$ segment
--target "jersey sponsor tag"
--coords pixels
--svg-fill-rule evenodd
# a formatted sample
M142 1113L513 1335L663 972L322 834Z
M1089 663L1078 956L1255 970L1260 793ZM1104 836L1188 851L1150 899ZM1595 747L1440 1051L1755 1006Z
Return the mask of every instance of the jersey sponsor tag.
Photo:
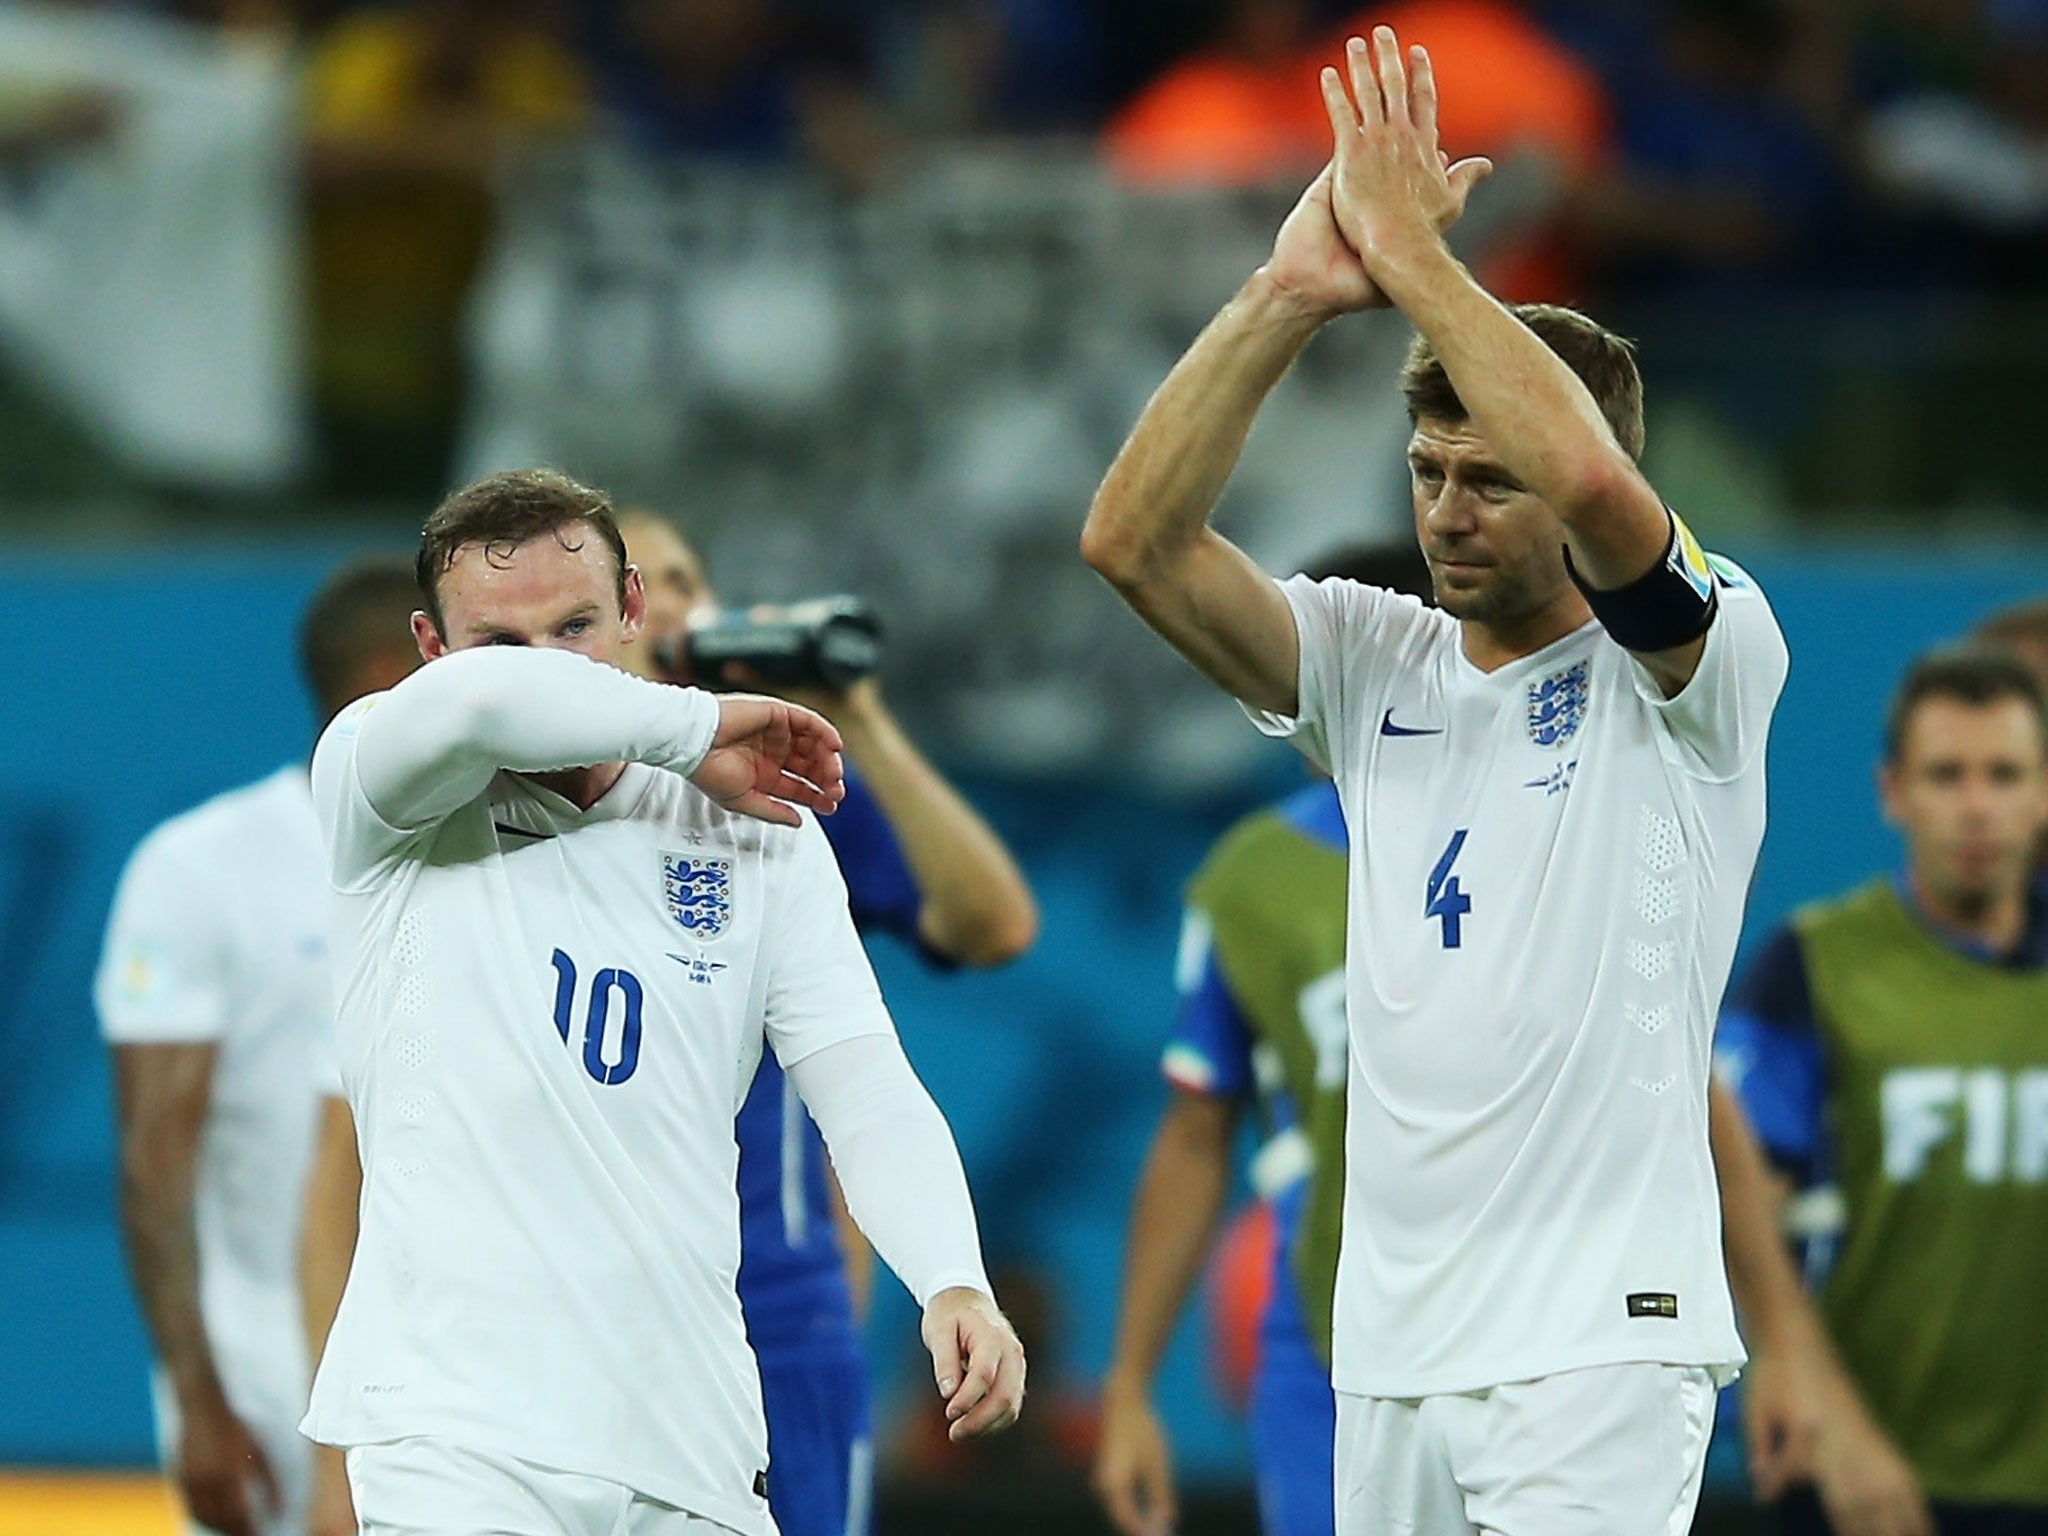
M666 851L661 855L664 899L669 914L688 935L703 942L719 937L730 926L733 908L732 860Z
M1678 1297L1672 1293L1632 1293L1626 1296L1627 1313L1631 1317L1656 1317L1676 1319L1678 1315Z

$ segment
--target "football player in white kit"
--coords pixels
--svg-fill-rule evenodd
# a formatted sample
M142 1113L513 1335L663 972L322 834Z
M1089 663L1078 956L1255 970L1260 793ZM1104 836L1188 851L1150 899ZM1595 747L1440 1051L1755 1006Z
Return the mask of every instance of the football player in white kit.
M841 876L811 811L830 811L842 790L836 731L797 705L650 683L608 666L638 631L645 600L604 496L548 471L498 474L454 494L427 520L417 570L426 608L412 623L426 666L401 685L344 713L320 741L312 775L335 882L336 1048L358 1135L363 1184L355 1260L317 1373L306 1431L345 1447L357 1515L366 1533L772 1533L760 1391L734 1287L739 1251L733 1121L766 1038L820 1124L854 1218L924 1308L923 1331L955 1439L1006 1427L1022 1405L1024 1357L989 1293L966 1183L949 1130L906 1062L848 914Z
M115 1060L121 1145L123 1227L140 1302L156 1348L153 1388L163 1457L196 1527L230 1536L304 1531L309 1446L297 1431L309 1381L294 1285L297 1229L317 1104L309 1063L331 1021L325 862L305 764L293 764L164 822L135 849L119 884L95 985L95 1003ZM364 561L341 569L313 597L302 625L300 661L322 725L356 698L386 688L419 665L407 628L417 588L404 562Z
M1449 254L1440 237L1487 166L1439 155L1429 60L1382 28L1322 77L1336 153L1278 233L1273 255L1205 330L1154 397L1099 492L1083 538L1084 555L1165 638L1336 778L1349 830L1347 1175L1333 1342L1337 1531L1517 1536L1650 1536L1689 1528L1718 1384L1742 1363L1724 1269L1708 1127L1709 1041L1764 823L1764 740L1788 660L1769 606L1739 569L1706 556L1640 473L1641 386L1628 345L1570 310L1502 307ZM1273 580L1207 524L1262 400L1324 323L1381 302L1398 307L1419 333L1404 373L1416 528L1441 608L1345 581Z

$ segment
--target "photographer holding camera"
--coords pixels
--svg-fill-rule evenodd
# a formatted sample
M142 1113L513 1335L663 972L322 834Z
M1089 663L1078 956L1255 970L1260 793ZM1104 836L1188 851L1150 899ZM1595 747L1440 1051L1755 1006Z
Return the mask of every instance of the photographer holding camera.
M700 559L670 522L643 509L620 517L629 560L641 573L647 598L643 638L626 653L633 668L656 680L769 692L816 709L839 727L847 761L847 794L836 815L821 821L841 865L856 926L892 933L937 967L1000 965L1020 955L1035 938L1038 916L1029 887L1004 843L909 740L884 703L872 671L879 655L879 628L865 606L847 598L741 611L719 610ZM737 1121L742 1248L738 1288L760 1372L770 1445L769 1502L783 1536L839 1536L871 1530L873 1453L869 1384L855 1317L864 1304L872 1257L844 1217L818 1132L772 1056L765 1056Z

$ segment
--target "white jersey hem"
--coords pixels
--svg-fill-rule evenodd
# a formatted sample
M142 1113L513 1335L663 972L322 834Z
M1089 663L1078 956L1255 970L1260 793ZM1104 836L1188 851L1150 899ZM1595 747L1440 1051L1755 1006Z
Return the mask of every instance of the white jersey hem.
M1502 1368L1476 1375L1461 1373L1375 1378L1369 1374L1332 1369L1333 1390L1353 1396L1406 1401L1474 1393L1577 1371L1615 1365L1640 1364L1698 1368L1707 1371L1717 1387L1724 1387L1737 1378L1749 1358L1739 1344L1732 1355L1682 1349L1664 1351L1636 1348L1514 1360Z

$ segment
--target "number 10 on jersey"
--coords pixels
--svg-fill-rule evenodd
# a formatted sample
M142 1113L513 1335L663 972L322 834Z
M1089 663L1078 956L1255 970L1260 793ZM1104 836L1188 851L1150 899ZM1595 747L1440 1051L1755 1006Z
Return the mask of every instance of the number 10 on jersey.
M642 1035L643 989L639 979L629 971L605 967L592 976L583 1022L582 1061L587 1074L600 1085L617 1086L631 1078L637 1066ZM571 1044L578 975L574 961L563 951L555 948L550 959L557 975L553 1016L557 1031L565 1045ZM622 1007L616 1038L616 1048L608 1061L606 1048L615 993Z
M1471 911L1472 902L1461 888L1459 877L1450 873L1465 841L1468 829L1457 829L1428 878L1424 913L1425 919L1436 919L1441 923L1440 936L1443 949L1461 948L1462 918Z

